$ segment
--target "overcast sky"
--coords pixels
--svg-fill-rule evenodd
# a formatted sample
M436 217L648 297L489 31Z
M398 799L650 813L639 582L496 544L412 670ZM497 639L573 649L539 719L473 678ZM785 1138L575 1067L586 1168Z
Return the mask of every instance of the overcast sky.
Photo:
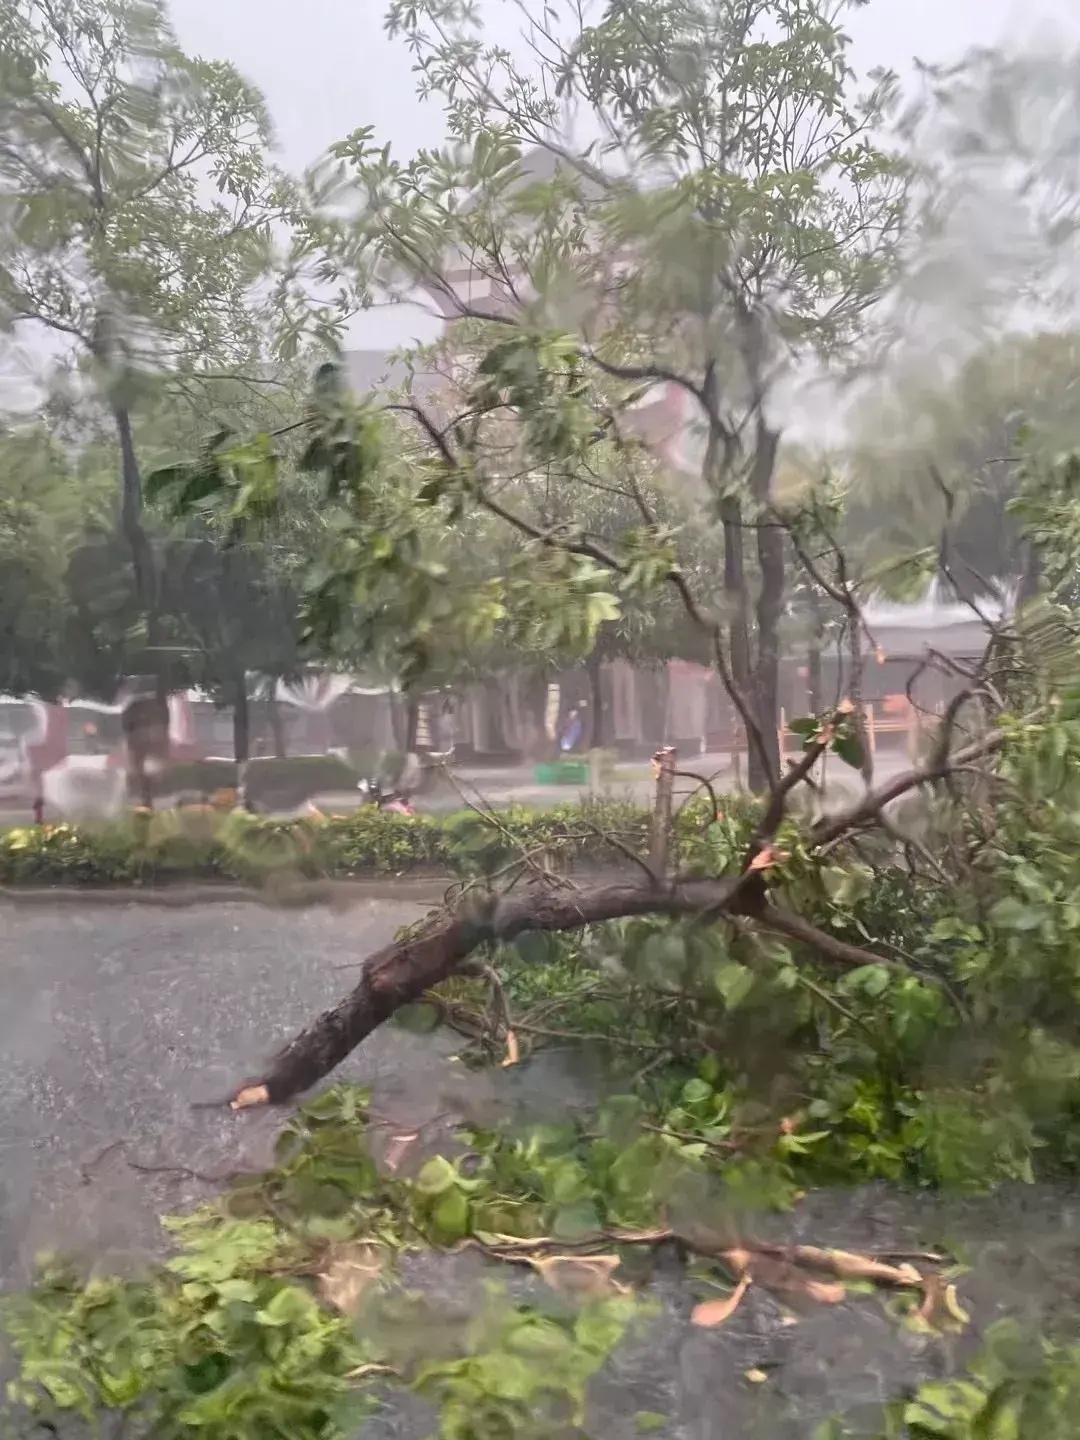
M442 132L438 110L415 99L410 57L403 44L384 37L381 0L271 0L172 0L171 9L182 45L196 54L233 61L265 94L278 131L283 161L289 168L303 168L330 144L361 125L374 125L379 139L391 141L399 154L407 155L421 145L437 143ZM848 27L855 41L855 64L861 71L881 64L906 73L914 56L933 63L958 58L970 46L1031 39L1043 28L1057 28L1073 38L1080 37L1080 0L871 0L866 8L849 16ZM372 313L358 320L352 343L375 347L399 345L423 329L425 339L431 332L411 309L407 314ZM509 44L522 23L519 11L505 0L487 0L485 9L500 40Z

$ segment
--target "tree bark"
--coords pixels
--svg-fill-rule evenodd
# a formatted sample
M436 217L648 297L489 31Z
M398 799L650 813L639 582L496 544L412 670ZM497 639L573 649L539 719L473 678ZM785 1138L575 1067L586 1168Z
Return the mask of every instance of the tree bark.
M154 789L153 761L163 765L167 761L169 752L169 722L167 701L159 692L149 695L137 695L128 702L121 714L121 725L127 748L127 776L129 797L134 798L146 809L153 809Z
M738 453L738 442L733 435L725 433L718 416L719 392L716 361L710 361L706 367L702 398L709 416L709 431L704 460L704 480L710 491L717 497L724 544L723 584L728 619L727 634L731 686L744 698L743 708L749 711L749 721L758 724L753 684L750 644L750 604L746 578L742 503L732 490L733 469ZM752 734L746 734L751 789L763 787L762 765ZM740 713L740 718L750 731L747 717Z
M867 786L871 783L873 771L873 757L870 750L865 710L863 681L864 675L863 641L861 616L856 611L848 617L848 645L851 671L847 690L849 699L854 708L852 716L860 749L860 773Z
M811 619L811 632L807 647L807 667L808 675L807 684L809 713L816 716L821 713L823 706L823 668L822 645L824 634L824 622L820 597L814 592L810 599Z
M757 605L757 653L753 689L757 714L770 773L764 772L760 756L750 755L750 788L755 791L767 789L779 778L780 768L778 732L780 643L779 626L783 611L785 576L784 535L780 527L763 521L757 529L757 548L760 573L760 590ZM779 436L761 420L758 425L756 446L751 475L751 488L761 518L770 502Z
M745 696L753 697L749 633L749 600L746 582L744 550L744 535L741 504L735 496L727 496L721 503L720 510L724 547L723 585L729 614L728 639L732 679ZM754 754L754 747L750 743L750 775L755 775L755 766L761 767Z
M744 919L810 947L821 957L845 966L894 963L833 935L774 903L757 860L784 817L786 789L804 777L818 752L811 750L775 791L738 876L684 880L650 878L638 884L619 882L591 886L539 885L501 895L467 893L457 906L431 918L424 928L407 933L365 960L356 987L299 1034L279 1053L264 1077L246 1082L226 1101L234 1110L287 1102L327 1076L363 1039L398 1010L450 977L478 948L505 943L525 933L579 930L593 924L651 914L672 917L695 916L702 924L725 918ZM816 851L875 822L886 805L929 781L946 777L953 769L996 754L1007 744L1007 732L998 728L950 756L943 752L898 776L842 812L816 822L809 837Z
M275 682L271 681L266 700L266 707L267 719L271 735L275 759L283 759L287 757L287 749L285 731L280 708L274 690Z
M139 606L146 618L148 647L153 655L153 669L157 682L158 693L164 697L167 689L160 651L161 639L158 588L153 548L142 521L142 490L141 473L134 445L130 414L125 406L113 405L113 416L121 454L122 486L120 513L120 527L131 552L136 595Z
M564 931L619 918L655 913L678 916L707 910L718 914L731 902L731 914L751 914L764 904L764 886L758 876L750 887L732 879L692 881L665 887L618 883L585 890L570 888L532 889L529 893L498 898L485 906L466 906L440 916L422 932L394 941L367 959L356 987L294 1038L277 1057L266 1076L241 1088L234 1107L260 1103L283 1104L325 1078L358 1044L398 1010L455 973L462 962L483 945L507 942L528 931ZM240 1098L246 1093L261 1092L247 1102Z
M234 758L238 764L244 764L250 757L250 709L247 688L246 675L241 675L235 681L233 695L233 726Z
M1038 545L1029 539L1025 546L1024 564L1017 593L1017 610L1036 598L1041 587L1042 573L1042 560Z
M411 695L406 698L404 748L406 755L414 753L416 749L419 720L419 712L420 704L418 698Z

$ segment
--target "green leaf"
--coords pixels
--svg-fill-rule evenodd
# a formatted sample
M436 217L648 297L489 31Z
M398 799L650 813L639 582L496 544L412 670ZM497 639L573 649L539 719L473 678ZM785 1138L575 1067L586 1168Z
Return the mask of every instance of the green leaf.
M695 1077L686 1082L681 1091L681 1100L684 1105L693 1107L708 1102L713 1098L714 1092L713 1086L703 1079Z
M1026 903L1017 896L1005 896L991 907L989 917L992 923L1006 929L1022 932L1032 931L1040 927L1047 915L1043 907Z
M843 977L839 987L848 994L862 993L871 998L875 998L883 994L889 986L892 975L889 967L881 964L871 964L858 967Z
M735 1011L749 995L754 986L756 978L751 970L735 961L728 960L721 963L713 972L713 982L729 1011Z
M587 1199L581 1199L573 1204L561 1208L556 1212L553 1223L553 1232L558 1238L572 1239L601 1230L601 1218L594 1202Z
M987 1395L983 1389L970 1381L957 1380L944 1382L928 1382L919 1387L917 1399L907 1404L903 1411L905 1424L918 1427L929 1434L952 1438L960 1433L954 1428L960 1423L969 1425L977 1419L986 1405Z
M468 1198L459 1188L447 1189L442 1195L432 1213L431 1222L436 1237L441 1244L450 1245L466 1236L469 1230L470 1206Z
M192 467L186 463L175 463L148 470L144 480L144 491L146 502L153 504L169 491L178 490L188 482L192 473Z
M844 763L853 768L860 769L865 762L866 754L861 738L853 728L845 728L833 738L830 748Z
M432 1196L439 1195L457 1187L459 1178L457 1170L451 1162L443 1156L437 1155L427 1160L419 1172L414 1183L417 1189L423 1194Z
M266 1306L256 1313L256 1318L261 1325L271 1328L279 1328L307 1323L311 1317L311 1313L315 1303L311 1296L294 1284L290 1283L283 1283Z
M670 1423L671 1418L658 1412L644 1411L635 1412L634 1420L637 1430L641 1433L649 1433L664 1430Z
M593 592L586 597L586 622L589 635L594 635L601 625L618 620L622 612L618 598L610 592Z

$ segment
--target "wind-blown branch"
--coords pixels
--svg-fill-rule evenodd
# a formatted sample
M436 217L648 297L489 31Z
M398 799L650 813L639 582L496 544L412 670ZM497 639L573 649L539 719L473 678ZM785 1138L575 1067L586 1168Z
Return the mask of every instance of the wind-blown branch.
M998 729L989 732L978 740L951 755L938 755L929 763L903 772L867 795L854 806L818 823L812 832L815 845L822 846L876 821L880 813L888 804L924 784L945 779L951 770L994 754L1004 746L1008 737L1005 731Z
M280 1052L265 1075L242 1086L229 1102L234 1109L285 1103L326 1077L357 1045L398 1010L451 976L482 946L504 943L530 931L551 932L581 929L589 925L644 915L741 919L804 944L826 959L848 966L897 963L826 933L800 916L772 904L764 875L750 864L737 876L616 883L579 888L564 881L558 888L539 884L525 893L480 897L467 892L460 902L368 958L356 988L299 1034ZM945 778L952 769L995 754L1008 739L1005 730L995 730L950 756L938 757L896 777L839 815L817 825L810 834L818 849L871 823L890 802L921 784ZM783 801L773 801L772 811L783 814Z

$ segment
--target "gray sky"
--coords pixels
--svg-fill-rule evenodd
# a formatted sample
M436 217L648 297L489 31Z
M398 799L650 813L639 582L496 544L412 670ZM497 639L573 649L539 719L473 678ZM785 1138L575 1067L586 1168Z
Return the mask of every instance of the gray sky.
M402 155L440 140L442 129L437 109L416 99L407 49L383 35L383 0L307 0L302 8L293 0L172 0L171 9L181 42L191 52L232 61L264 91L278 130L282 161L290 168L302 168L333 142L361 125L370 125ZM861 71L881 64L907 73L914 55L933 63L958 58L969 46L1030 39L1044 27L1059 28L1073 38L1080 37L1080 5L1074 0L873 0L865 9L851 14L847 24L855 42L855 64ZM428 339L434 329L413 309L403 313L375 312L360 318L351 336L354 344L376 347L400 345L415 335ZM520 12L505 0L486 0L493 33L509 45L520 28Z
M307 0L301 16L296 0L169 0L180 42L191 54L230 60L265 93L277 130L281 162L297 171L316 159L328 145L362 125L373 125L380 141L390 141L399 155L408 156L419 146L437 144L443 134L440 111L416 98L410 56L403 43L386 39L383 29L384 0ZM913 56L937 63L959 58L970 46L1040 39L1040 32L1080 41L1080 0L871 0L867 7L849 14L848 25L854 39L854 63L861 72L881 64L909 74ZM414 307L369 312L353 322L347 342L360 348L385 349L435 337L441 325ZM40 340L25 338L0 350L0 404L13 410L33 404L36 392L29 377L37 372L41 357ZM513 0L481 0L493 38L515 50L523 19Z

